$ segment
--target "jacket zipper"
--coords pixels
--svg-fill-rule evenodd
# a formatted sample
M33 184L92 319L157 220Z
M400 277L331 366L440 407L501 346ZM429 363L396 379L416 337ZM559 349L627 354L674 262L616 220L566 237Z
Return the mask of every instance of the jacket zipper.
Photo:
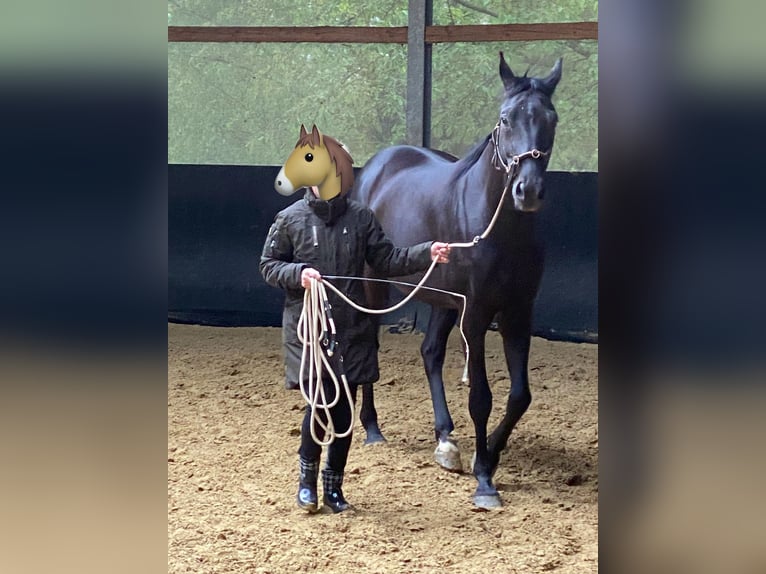
M317 227L316 226L312 226L313 245L315 248L319 246L318 237Z
M351 258L351 249L348 232L346 225L343 229L343 234L346 246L347 254L348 257Z

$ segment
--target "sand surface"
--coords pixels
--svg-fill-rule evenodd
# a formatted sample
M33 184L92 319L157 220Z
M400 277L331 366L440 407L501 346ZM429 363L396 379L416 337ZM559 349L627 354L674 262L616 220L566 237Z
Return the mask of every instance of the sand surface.
M422 334L381 334L381 379L376 388L377 408L387 445L363 446L364 432L358 425L351 448L344 491L356 510L348 513L307 515L295 506L299 433L303 402L299 392L283 390L280 329L264 328L217 328L170 324L168 348L168 571L204 573L397 573L444 572L475 573L597 572L598 483L597 346L533 339L530 361L531 405L512 435L494 479L505 506L498 511L478 511L470 500L476 485L473 475L449 473L434 463L433 413L419 353ZM457 332L452 334L445 369L446 391L466 469L473 451L473 427L467 410L468 386L460 382L463 364ZM504 409L510 385L498 333L487 333L487 370L495 397L490 427L494 427Z

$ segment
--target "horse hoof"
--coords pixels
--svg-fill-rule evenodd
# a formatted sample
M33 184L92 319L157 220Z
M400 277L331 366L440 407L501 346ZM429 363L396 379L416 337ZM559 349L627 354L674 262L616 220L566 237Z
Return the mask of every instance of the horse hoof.
M498 493L493 495L474 495L473 498L474 505L478 508L490 510L500 508L502 507L502 502Z
M368 434L363 444L366 445L384 444L388 442L383 435L379 433L374 434L368 433Z
M447 440L444 441L440 440L434 452L434 456L437 463L443 468L449 471L456 472L462 472L463 468L461 459L459 449L454 442Z

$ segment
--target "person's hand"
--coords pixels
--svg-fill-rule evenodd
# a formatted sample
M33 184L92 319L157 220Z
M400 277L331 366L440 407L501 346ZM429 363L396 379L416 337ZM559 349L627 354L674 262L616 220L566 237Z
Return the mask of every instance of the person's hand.
M313 268L308 267L303 269L301 273L301 284L303 288L308 289L311 287L311 279L320 280L322 279L321 274L317 270Z
M449 262L449 256L451 248L450 248L449 244L441 242L433 242L431 246L431 256L432 260L436 259L438 263L445 263Z

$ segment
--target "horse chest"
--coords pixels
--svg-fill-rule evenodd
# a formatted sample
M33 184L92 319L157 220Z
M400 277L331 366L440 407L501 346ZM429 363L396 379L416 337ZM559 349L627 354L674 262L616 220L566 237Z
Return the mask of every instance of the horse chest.
M477 247L475 252L467 253L462 257L459 265L461 273L465 275L469 289L474 294L502 298L514 293L536 291L542 269L542 260L534 253L529 250L499 249L500 248L482 249Z

